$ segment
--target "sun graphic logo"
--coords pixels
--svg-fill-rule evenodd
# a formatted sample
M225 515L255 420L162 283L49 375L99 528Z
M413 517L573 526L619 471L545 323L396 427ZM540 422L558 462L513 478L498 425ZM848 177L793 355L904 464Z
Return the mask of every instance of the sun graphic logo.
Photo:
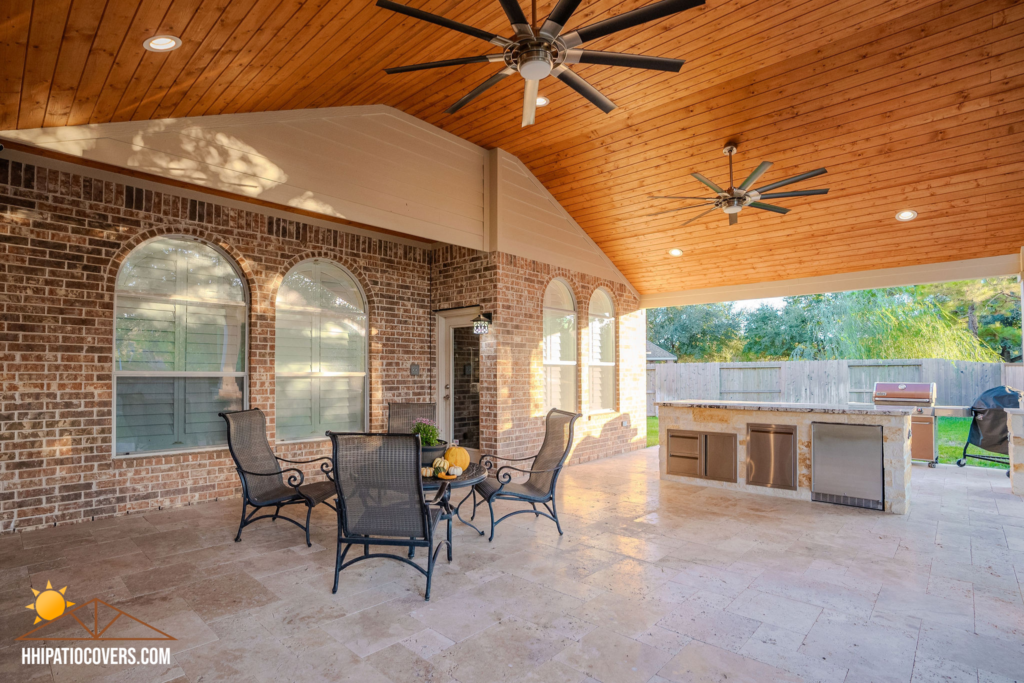
M36 598L35 602L25 607L36 612L35 625L44 620L51 621L62 616L67 608L76 604L65 599L66 586L58 590L53 588L48 580L45 590L41 591L31 589Z

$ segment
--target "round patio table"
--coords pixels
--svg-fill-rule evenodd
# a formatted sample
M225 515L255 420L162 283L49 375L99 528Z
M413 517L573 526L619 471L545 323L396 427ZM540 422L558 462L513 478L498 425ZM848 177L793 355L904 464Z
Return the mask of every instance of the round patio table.
M462 523L471 527L481 535L485 533L469 522L462 518L458 507L452 508L450 502L451 490L458 488L471 487L484 481L487 476L487 471L480 463L471 463L456 479L446 480L435 477L422 477L422 486L424 491L434 491L440 488L441 482L446 482L449 488L441 502L442 507L448 515L454 514Z

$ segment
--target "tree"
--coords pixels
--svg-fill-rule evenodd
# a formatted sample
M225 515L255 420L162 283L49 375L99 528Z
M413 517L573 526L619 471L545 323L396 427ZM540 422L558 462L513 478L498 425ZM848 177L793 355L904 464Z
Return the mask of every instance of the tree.
M973 335L1007 361L1021 355L1021 304L1019 284L1016 277L999 277L979 280L959 281L917 286L920 295L931 299L947 313L962 321Z
M647 325L647 338L657 345L670 351L682 360L706 362L731 360L742 348L742 336L743 316L734 312L732 304L703 304L690 306L654 309L648 310Z
M780 309L764 304L746 315L743 328L744 344L742 351L744 360L789 359L798 346L805 345L809 342L809 333L808 318L805 311L797 304L798 297L786 299L786 305Z
M810 339L795 350L793 357L811 359L864 359L939 358L973 361L999 361L998 355L985 345L954 316L944 310L934 301L920 295L915 287L900 287L839 293L798 298L809 319Z

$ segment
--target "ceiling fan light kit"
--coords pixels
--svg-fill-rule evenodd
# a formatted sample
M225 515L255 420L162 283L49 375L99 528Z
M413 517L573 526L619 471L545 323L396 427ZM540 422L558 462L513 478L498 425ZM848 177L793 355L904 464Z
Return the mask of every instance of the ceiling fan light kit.
M566 33L562 31L583 0L559 0L539 30L535 32L516 0L499 0L513 31L513 38L507 38L437 15L388 0L377 0L376 6L484 40L502 48L502 53L438 61L384 69L386 73L391 74L476 63L502 62L504 67L447 109L446 113L453 114L505 78L518 72L525 80L522 123L523 127L534 124L539 81L553 75L607 114L617 107L612 101L568 67L572 64L592 64L672 72L679 72L684 60L580 49L581 44L645 23L666 17L704 4L705 0L662 0Z
M716 197L674 196L651 196L650 199L680 199L701 202L697 204L659 212L650 215L654 216L697 208L703 208L707 210L683 223L682 227L716 210L721 210L728 216L730 225L737 225L739 213L746 207L782 214L789 213L789 209L766 203L760 200L803 196L822 195L829 193L827 189L775 192L770 191L781 187L825 174L828 170L821 168L768 184L756 189L750 189L772 166L772 162L762 162L739 186L735 185L733 174L733 157L738 151L736 144L728 144L723 150L723 154L729 157L729 187L725 190L698 172L690 175L713 191Z

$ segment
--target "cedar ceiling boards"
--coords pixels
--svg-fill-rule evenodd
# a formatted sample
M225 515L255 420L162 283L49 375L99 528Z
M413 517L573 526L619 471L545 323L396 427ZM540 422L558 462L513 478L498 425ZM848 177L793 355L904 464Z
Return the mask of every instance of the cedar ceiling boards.
M590 65L573 67L620 106L606 116L553 78L540 84L551 105L538 110L536 126L520 128L522 80L510 77L454 116L442 111L497 69L492 64L386 76L382 67L492 52L483 41L381 10L366 0L8 0L0 4L0 129L20 129L221 114L377 104L390 105L487 149L501 148L520 159L640 292L649 295L1017 254L1024 241L1024 128L1024 3L1014 0L721 0L587 44L591 48L687 59L679 75ZM695 194L703 188L688 175L696 170L721 183L726 177L725 142L738 141L737 174L741 179L762 160L774 161L766 183L824 165L830 173L801 187L830 187L829 196L779 200L793 212L783 216L746 209L734 228L717 212L681 228L684 213L650 216L677 205L651 194ZM497 1L407 0L407 4L506 35L508 23ZM647 4L651 0L584 0L568 30ZM142 38L161 33L181 35L183 48L163 55L143 51ZM893 215L906 207L920 212L915 222L896 223ZM554 2L540 1L537 16L546 17ZM685 250L682 259L667 256L669 246Z

